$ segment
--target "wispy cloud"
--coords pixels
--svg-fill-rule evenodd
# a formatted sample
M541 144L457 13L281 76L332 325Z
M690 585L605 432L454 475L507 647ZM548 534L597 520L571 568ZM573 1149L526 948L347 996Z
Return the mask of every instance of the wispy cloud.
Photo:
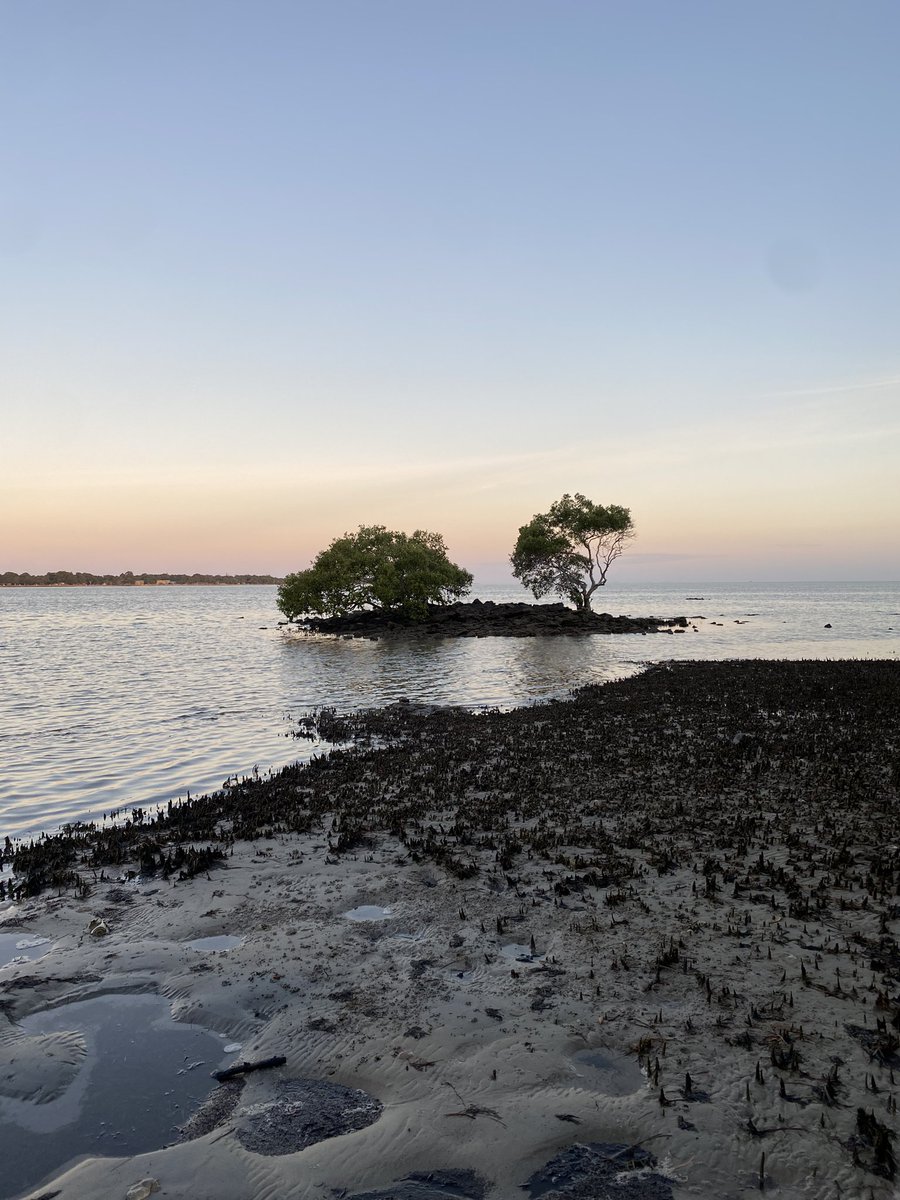
M845 394L861 391L886 390L896 387L900 387L900 376L893 376L874 380L860 380L837 384L826 384L802 388L779 390L761 393L759 399L796 398Z
M643 561L651 562L659 560L688 561L725 558L727 555L719 553L691 552L671 552L639 553L629 551L629 560L634 562Z

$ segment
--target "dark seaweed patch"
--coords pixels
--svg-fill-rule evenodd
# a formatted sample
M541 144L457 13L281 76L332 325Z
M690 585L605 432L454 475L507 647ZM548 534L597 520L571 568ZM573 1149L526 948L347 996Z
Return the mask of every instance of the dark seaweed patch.
M665 1177L651 1170L657 1164L653 1155L639 1146L604 1143L592 1143L568 1148L553 1157L523 1185L532 1200L542 1197L546 1200L673 1200L672 1185Z
M378 1120L383 1108L381 1102L364 1091L325 1081L306 1079L295 1079L276 1084L274 1100L253 1106L238 1117L237 1138L245 1148L257 1154L270 1156L294 1153L318 1142L366 1127Z

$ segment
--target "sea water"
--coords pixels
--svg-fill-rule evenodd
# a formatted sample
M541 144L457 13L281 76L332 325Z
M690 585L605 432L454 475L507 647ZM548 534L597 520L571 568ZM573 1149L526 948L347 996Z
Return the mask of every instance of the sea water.
M407 700L445 705L507 707L565 695L576 686L624 677L652 661L678 659L900 657L900 583L681 584L610 586L595 599L595 608L618 614L697 617L685 632L669 634L535 638L345 640L304 635L279 625L275 587L0 588L0 838L51 830L73 819L98 819L125 807L145 807L217 788L230 778L278 767L322 748L291 736L297 717L326 705L343 711ZM476 590L481 599L529 600L521 588L494 586Z

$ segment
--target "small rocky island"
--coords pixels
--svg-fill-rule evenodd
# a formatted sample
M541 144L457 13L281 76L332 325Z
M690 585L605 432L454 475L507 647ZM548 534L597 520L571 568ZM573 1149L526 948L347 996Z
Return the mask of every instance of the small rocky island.
M477 600L444 605L428 605L425 619L413 620L384 610L366 610L335 617L309 617L296 622L301 628L312 632L346 637L375 639L399 633L441 637L518 637L603 634L642 634L683 630L689 625L687 617L646 617L614 616L608 613L581 612L562 604L501 603Z

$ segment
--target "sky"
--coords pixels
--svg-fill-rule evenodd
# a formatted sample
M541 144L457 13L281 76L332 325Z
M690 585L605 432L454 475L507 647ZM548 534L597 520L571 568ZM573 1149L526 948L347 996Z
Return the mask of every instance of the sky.
M753 0L316 0L0 0L0 570L285 572L302 568L334 538L365 523L443 532L452 558L486 582L504 580L517 529L567 491L630 508L639 535L609 581L900 579L900 7L892 0Z

